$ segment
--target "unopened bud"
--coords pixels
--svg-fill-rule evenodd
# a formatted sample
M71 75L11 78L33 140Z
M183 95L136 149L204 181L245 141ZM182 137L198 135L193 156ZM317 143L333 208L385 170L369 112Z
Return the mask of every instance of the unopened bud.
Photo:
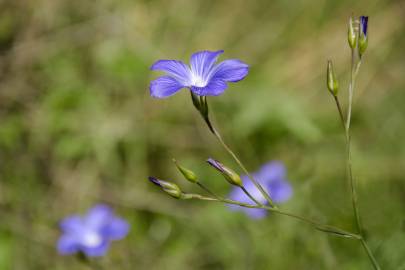
M360 17L359 34L359 46L358 50L360 58L363 55L367 48L368 44L368 36L367 32L368 24L368 16L362 16Z
M197 183L198 181L198 179L195 173L192 171L178 164L178 163L174 158L173 161L180 172L181 172L185 179L193 183Z
M178 199L182 198L183 193L182 192L178 186L176 184L158 179L154 177L149 177L148 179L154 184L160 187L163 191L167 193L171 196Z
M339 85L333 69L333 65L331 60L328 60L327 67L327 86L330 92L335 96L337 96L338 92L338 89Z
M356 47L357 43L358 36L355 25L355 22L352 15L349 20L348 33L348 40L349 46L353 49Z
M235 172L229 168L225 167L223 164L218 161L211 158L210 157L207 161L210 165L219 171L230 184L238 186L243 186L242 181L239 175Z

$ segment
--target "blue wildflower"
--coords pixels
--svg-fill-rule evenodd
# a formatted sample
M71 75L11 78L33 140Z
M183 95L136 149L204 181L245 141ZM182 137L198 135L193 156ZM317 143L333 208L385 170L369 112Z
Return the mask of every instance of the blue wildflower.
M84 217L76 215L70 216L61 221L60 226L63 233L59 239L57 246L58 252L63 255L67 255L81 252L87 256L91 257L96 256L103 256L107 251L112 240L118 240L124 238L127 234L129 230L129 224L124 220L115 216L112 209L106 205L99 204L89 210L87 214Z
M291 185L286 178L286 171L285 167L281 162L275 161L271 161L260 168L257 172L253 173L253 177L269 192L270 196L275 203L281 203L287 201L292 195L293 191ZM245 174L242 178L244 186L252 196L262 204L266 204L267 200L248 178ZM267 214L267 210L261 209L256 209L240 207L241 206L230 205L231 209L244 211L250 218L259 219L265 217ZM244 203L255 203L239 188L234 188L229 195L230 198Z
M158 78L150 83L150 93L152 97L159 98L165 98L174 94L182 88L187 88L197 95L202 96L216 96L222 94L227 87L227 82L236 82L244 79L248 72L249 66L242 61L235 59L229 59L216 64L218 56L224 52L222 49L218 51L202 51L194 53L191 57L190 62L190 67L181 61L175 60L160 60L156 62L151 66L151 70L157 70L166 72L168 76L162 76Z

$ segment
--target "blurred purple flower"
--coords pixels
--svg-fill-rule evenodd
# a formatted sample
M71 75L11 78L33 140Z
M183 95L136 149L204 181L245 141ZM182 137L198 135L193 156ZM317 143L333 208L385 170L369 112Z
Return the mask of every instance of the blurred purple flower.
M260 168L257 172L253 173L253 177L269 192L270 196L275 203L281 203L287 201L292 195L293 191L291 185L286 178L286 171L285 167L281 162L275 161L271 161ZM259 219L265 217L268 211L263 209L258 209L246 208L234 205L230 205L230 209L244 211L248 216L255 219ZM261 203L266 204L266 200L245 174L242 178L244 186L252 196L256 198ZM231 199L246 203L254 204L254 202L239 188L234 187L229 196Z
M129 224L124 220L115 216L112 209L106 205L99 204L90 209L84 217L76 215L70 216L61 221L60 226L63 233L59 239L57 246L58 252L63 255L67 255L81 252L90 257L97 256L103 256L107 251L112 240L118 240L124 238L127 234L129 230Z
M235 59L231 59L215 64L219 55L223 53L223 49L218 51L202 51L194 53L191 57L190 62L190 67L181 61L175 60L160 60L156 62L151 66L151 70L157 70L166 72L168 76L162 76L158 78L150 83L150 93L152 97L159 98L165 98L174 94L182 88L188 88L197 95L204 96L216 96L222 94L227 87L227 82L236 82L244 79L248 72L249 66L242 61Z

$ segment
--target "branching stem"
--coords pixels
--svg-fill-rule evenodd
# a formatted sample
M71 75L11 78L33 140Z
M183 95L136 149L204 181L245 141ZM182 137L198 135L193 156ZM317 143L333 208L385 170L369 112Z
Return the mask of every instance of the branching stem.
M288 216L314 226L318 230L340 236L349 238L353 238L358 240L362 239L360 235L338 228L334 226L322 224L318 222L311 219L294 214L287 212L265 205L259 205L249 204L229 199L221 198L215 198L203 196L195 194L191 194L191 198L198 199L208 201L219 202L241 206L246 208L263 209L281 215Z
M219 130L215 129L211 122L207 113L206 115L202 115L207 125L210 130L220 143L223 147L231 156L256 187L261 193L268 202L270 206L277 209L277 207L273 202L270 196L260 184L249 172L240 160L236 155L224 141L221 135L218 131ZM207 111L208 111L208 105L206 99L203 101L201 98L201 102L205 102L205 106ZM260 203L256 200L253 200L259 205L263 205Z
M356 80L359 69L361 65L361 59L356 63L356 51L352 48L351 61L351 68L349 90L349 98L347 115L346 122L344 122L343 117L342 111L337 97L335 97L335 102L336 102L341 120L344 125L346 144L346 156L347 176L349 183L350 187L352 204L353 212L356 224L357 232L361 237L360 238L361 243L369 258L375 270L379 270L381 269L379 265L367 243L364 237L363 227L362 226L359 212L357 198L356 185L352 170L351 138L350 129L352 110L353 97L355 85Z

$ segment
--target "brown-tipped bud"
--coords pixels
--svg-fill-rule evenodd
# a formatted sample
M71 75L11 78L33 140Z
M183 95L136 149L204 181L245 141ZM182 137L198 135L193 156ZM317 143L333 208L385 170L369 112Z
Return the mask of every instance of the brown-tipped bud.
M184 177L187 180L193 183L197 183L198 181L198 179L195 173L192 171L182 166L174 159L173 160L177 168Z
M349 20L348 33L348 41L349 45L352 49L356 48L357 43L358 35L356 30L355 21L352 15Z
M207 161L210 165L220 172L229 183L233 185L239 186L243 186L242 180L238 174L229 168L225 167L223 164L218 161L211 158L210 157Z
M171 196L177 199L181 199L183 195L182 191L180 189L176 184L158 179L154 177L149 177L148 179L154 184L160 187L163 191L167 193Z
M333 69L333 65L331 60L328 60L327 67L327 86L330 92L335 96L337 96L338 92L338 88L339 86L338 81L336 77Z

